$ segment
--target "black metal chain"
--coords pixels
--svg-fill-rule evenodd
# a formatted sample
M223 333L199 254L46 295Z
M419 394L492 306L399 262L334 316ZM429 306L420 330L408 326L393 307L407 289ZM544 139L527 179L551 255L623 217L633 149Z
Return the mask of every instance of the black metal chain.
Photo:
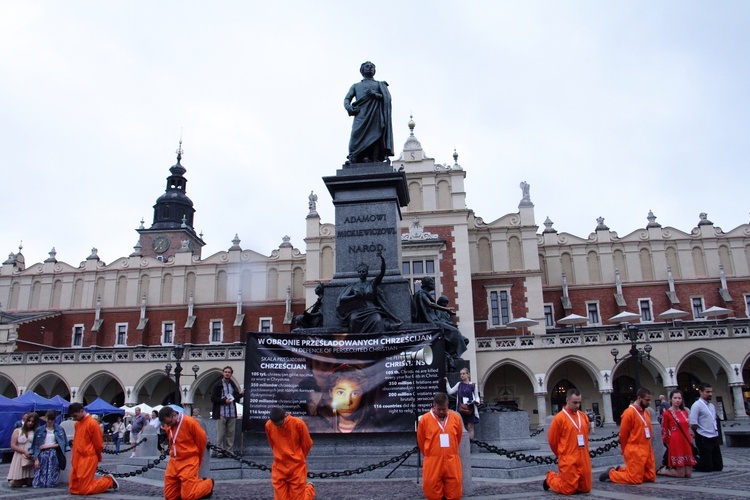
M143 474L149 470L155 467L162 461L168 457L168 453L163 453L159 458L151 462L137 470L125 473L117 473L109 472L101 468L97 468L97 472L104 475L110 475L116 478L134 477L138 475Z
M328 478L348 477L353 475L376 470L398 462L404 460L419 450L416 446L414 448L403 453L402 454L380 462L351 470L336 471L316 473L308 472L307 476L310 478L319 478L323 479ZM254 468L264 471L269 471L272 469L264 464L260 464L243 458L229 451L224 450L210 443L206 446L211 450Z
M499 448L491 444L476 440L471 440L471 443L476 445L489 451L496 454L527 463L535 463L541 465L545 464L548 465L556 464L559 460L555 457L549 456L541 456L512 451L509 451L503 448ZM594 450L589 451L590 458L593 458L619 446L619 439Z
M356 469L350 470L317 473L308 472L308 478L322 478L320 479L332 478L347 477L356 474L361 474L365 472L369 472L405 460L410 456L419 451L419 448L415 446L414 448L405 452L398 456L393 457L387 460L384 460L376 464L372 464L364 467L360 467Z
M615 432L609 436L600 438L591 438L590 437L589 442L602 442L611 440L619 436L618 432Z
M530 434L530 437L534 437L540 434L546 430L543 428L541 428L535 431Z
M120 451L103 449L102 452L105 454L115 455L127 452L134 449L142 443L148 440L145 436L142 440L131 446L126 448L121 448Z

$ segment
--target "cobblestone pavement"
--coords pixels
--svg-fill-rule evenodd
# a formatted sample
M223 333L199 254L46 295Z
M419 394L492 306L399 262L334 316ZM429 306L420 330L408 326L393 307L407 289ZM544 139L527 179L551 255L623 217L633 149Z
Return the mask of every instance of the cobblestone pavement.
M604 469L594 470L593 490L587 497L613 499L664 499L697 500L750 498L750 448L722 448L725 464L724 470L719 473L694 473L692 480L658 477L657 482L636 486L617 485L608 482L602 483L596 479ZM423 498L420 485L414 480L399 479L381 480L347 479L314 480L318 499L354 500L369 499L408 500ZM484 499L552 497L554 493L544 492L541 486L543 476L519 480L474 479L474 493L464 498ZM245 480L217 481L212 499L223 500L243 499L264 500L274 499L269 475L269 480ZM162 497L162 485L160 481L136 478L119 479L120 490L92 496L88 498L111 500L156 497ZM76 498L67 492L67 485L47 490L37 490L29 488L11 489L4 480L0 488L0 498L17 499L36 499L43 497L48 500ZM107 454L102 465L105 469L113 470L121 458ZM7 478L8 464L0 464L0 474Z

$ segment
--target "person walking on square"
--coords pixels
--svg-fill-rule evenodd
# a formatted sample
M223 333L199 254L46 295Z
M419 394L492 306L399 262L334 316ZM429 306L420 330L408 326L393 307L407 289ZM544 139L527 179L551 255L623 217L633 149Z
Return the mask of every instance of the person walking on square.
M306 458L313 444L306 424L301 419L287 414L281 407L271 407L269 417L265 425L266 437L273 452L272 479L275 500L311 500L315 498L315 489L313 484L307 482L307 467Z
M212 419L217 420L217 447L228 452L232 451L234 444L236 421L238 415L236 405L242 398L242 394L239 388L232 379L233 373L232 367L227 366L222 369L222 378L214 386L211 395L211 400L213 404Z
M672 406L662 413L662 439L667 449L667 460L666 467L659 468L657 475L685 478L691 478L692 470L696 462L692 449L692 432L689 426L689 413L684 407L682 391L674 390L668 395Z
M180 413L167 406L159 410L159 420L168 430L167 435L170 445L170 457L164 476L164 499L169 500L196 500L209 497L213 494L214 480L210 478L199 478L199 471L207 441L207 436L197 421L191 417Z
M103 443L103 436L101 428L97 421L88 414L81 403L72 403L68 410L71 417L76 421L69 481L69 492L74 495L91 495L101 493L110 489L119 490L119 485L112 475L108 475L95 479L96 470L102 459Z
M120 449L120 444L123 438L126 429L126 425L122 420L122 416L117 416L116 422L113 423L111 427L111 434L115 444L115 451L119 453Z
M695 443L699 451L699 456L695 467L696 471L706 472L723 471L723 460L720 448L720 440L715 406L711 402L713 390L711 384L703 383L698 386L700 398L692 405L689 419L690 425L695 434Z
M134 409L135 414L131 426L130 441L131 445L136 445L140 440L140 435L143 429L148 423L145 416L141 413L141 408L137 407ZM133 451L130 458L135 458L135 451Z
M610 480L614 483L625 484L641 484L645 481L655 482L655 461L651 442L652 438L651 417L647 410L651 403L652 395L649 389L643 387L638 390L636 402L628 407L622 414L619 436L620 445L625 462L625 467L610 468L607 472L601 474L600 481Z
M566 404L560 412L553 418L548 431L548 441L552 451L558 458L558 464L559 474L549 470L543 483L544 490L551 489L556 492L567 495L578 493L589 493L592 488L592 469L589 451L589 420L587 416L581 409L582 397L580 391L574 388L568 390L566 397Z
M433 408L419 418L417 433L417 440L420 451L424 455L423 474L423 491L427 500L456 500L462 498L462 467L459 452L459 447L463 430L462 420L459 414L449 409L447 393L435 393L433 400Z

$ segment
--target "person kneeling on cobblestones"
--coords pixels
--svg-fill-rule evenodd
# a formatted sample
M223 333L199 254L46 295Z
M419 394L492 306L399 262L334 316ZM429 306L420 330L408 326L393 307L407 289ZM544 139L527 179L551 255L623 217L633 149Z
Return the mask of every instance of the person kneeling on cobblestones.
M214 480L210 478L199 478L199 471L206 447L207 437L205 432L194 418L182 414L167 406L162 408L159 412L159 419L162 424L167 427L167 434L170 445L170 457L164 477L164 499L169 500L197 500L203 498L210 498L213 492Z

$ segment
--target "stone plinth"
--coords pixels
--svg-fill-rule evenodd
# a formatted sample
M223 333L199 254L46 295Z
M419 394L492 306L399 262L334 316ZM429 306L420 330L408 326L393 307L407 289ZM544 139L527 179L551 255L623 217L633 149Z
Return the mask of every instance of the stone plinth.
M358 280L357 267L362 261L369 266L369 280L380 273L381 263L377 253L381 252L386 264L386 272L380 288L387 299L389 309L404 323L411 322L411 294L409 284L401 275L401 207L408 205L409 198L405 172L395 172L389 163L351 164L337 171L336 175L323 178L332 198L335 209L336 242L335 257L335 271L332 282L326 284L322 303L323 327L339 327L341 323L336 313L337 299L346 286Z
M135 451L136 457L157 457L161 454L158 449L158 429L150 425L145 425L139 437L140 444L136 447Z
M475 439L511 451L540 449L538 443L530 437L529 416L526 412L519 411L511 412L480 412L480 421L475 427ZM484 448L480 448L480 452L485 452Z

